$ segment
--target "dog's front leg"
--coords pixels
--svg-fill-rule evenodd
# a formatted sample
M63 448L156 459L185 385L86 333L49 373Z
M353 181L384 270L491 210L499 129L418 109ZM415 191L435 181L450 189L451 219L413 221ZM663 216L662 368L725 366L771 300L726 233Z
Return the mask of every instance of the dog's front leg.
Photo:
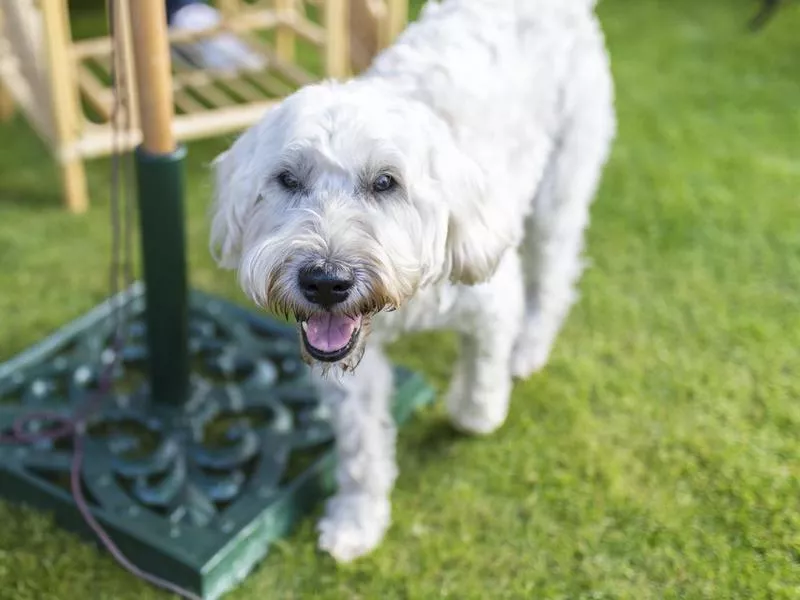
M390 523L390 493L397 475L395 456L396 427L389 408L393 386L391 366L379 347L368 346L360 365L351 373L314 376L324 402L329 406L336 443L337 461L336 472L337 492L327 503L324 517L318 525L320 548L330 553L337 561L347 562L368 553L380 543Z
M466 433L482 435L493 432L503 424L507 416L512 386L511 369L511 355L523 310L523 292L519 260L516 253L512 252L506 256L492 280L465 293L469 295L464 302L468 309L460 316L459 323L461 347L446 400L446 405L451 421L455 427Z

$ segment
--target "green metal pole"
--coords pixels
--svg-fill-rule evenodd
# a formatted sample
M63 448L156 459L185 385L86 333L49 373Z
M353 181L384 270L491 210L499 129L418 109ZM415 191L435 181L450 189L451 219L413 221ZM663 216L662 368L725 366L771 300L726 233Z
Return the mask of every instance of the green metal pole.
M183 197L184 193L183 163L186 151L182 145L174 152L167 154L151 154L140 146L136 153L138 198L145 290L147 336L150 377L153 397L157 403L184 403L188 395L189 368L188 349L188 329L187 270L185 252Z
M136 153L139 210L145 287L147 337L152 394L155 402L163 404L183 404L187 398L189 385L187 272L185 250L183 202L183 160L187 151L176 144L172 130L174 116L170 57L165 4L162 0L137 0L129 3L138 102L143 141Z

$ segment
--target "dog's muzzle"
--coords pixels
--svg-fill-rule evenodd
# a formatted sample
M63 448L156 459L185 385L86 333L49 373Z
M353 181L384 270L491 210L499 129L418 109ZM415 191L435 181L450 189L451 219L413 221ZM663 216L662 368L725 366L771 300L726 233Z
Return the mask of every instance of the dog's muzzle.
M298 285L307 301L319 307L320 311L301 321L302 339L306 350L311 357L322 362L336 362L345 358L357 344L362 324L362 317L334 313L336 307L347 300L355 283L355 278L351 270L329 264L304 266L298 273Z

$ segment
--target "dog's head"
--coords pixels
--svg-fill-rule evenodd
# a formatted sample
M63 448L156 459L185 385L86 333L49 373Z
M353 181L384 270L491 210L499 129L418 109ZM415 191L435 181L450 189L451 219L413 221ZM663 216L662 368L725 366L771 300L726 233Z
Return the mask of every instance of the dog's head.
M354 81L346 84L326 83L308 87L286 98L214 161L216 196L212 218L212 248L221 266L238 269L241 285L254 302L272 311L296 317L307 360L353 368L359 361L373 315L402 306L420 289L445 278L462 283L476 283L490 276L509 241L500 219L481 204L482 193L486 185L481 168L461 152L447 125L423 105L395 97L371 83Z

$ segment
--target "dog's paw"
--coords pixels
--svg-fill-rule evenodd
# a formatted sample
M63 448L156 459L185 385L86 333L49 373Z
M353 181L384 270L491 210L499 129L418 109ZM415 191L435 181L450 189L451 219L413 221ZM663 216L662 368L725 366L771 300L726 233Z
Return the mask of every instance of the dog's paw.
M544 368L548 361L552 345L539 340L535 337L529 340L527 335L518 340L512 355L511 366L511 375L516 379L525 379L538 372Z
M533 351L521 352L516 353L512 359L511 370L512 376L516 379L525 379L542 370L548 361L549 353L546 349L542 350L538 350L534 349Z
M482 415L463 413L450 413L450 421L453 427L460 432L468 435L483 436L491 434L500 428L505 422L505 415L493 418Z
M446 407L450 421L454 428L463 433L471 435L487 435L493 433L503 425L507 417L509 407L510 385L498 385L495 389L481 393L473 391L464 391L458 385L454 385L446 397Z
M390 523L390 504L388 500L362 494L336 495L328 501L324 518L318 524L319 539L318 544L320 549L329 553L337 562L344 563L351 561L367 554L379 545Z

